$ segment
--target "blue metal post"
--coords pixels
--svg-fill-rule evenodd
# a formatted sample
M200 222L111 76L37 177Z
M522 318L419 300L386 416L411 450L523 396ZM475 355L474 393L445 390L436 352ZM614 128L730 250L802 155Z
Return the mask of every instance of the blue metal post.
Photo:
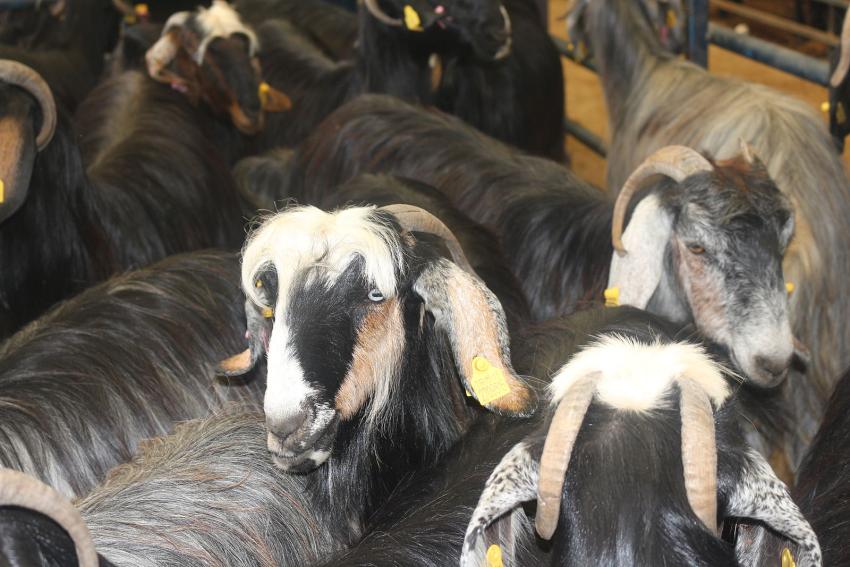
M688 56L691 61L703 67L708 67L708 32L709 10L709 0L687 0L688 20Z

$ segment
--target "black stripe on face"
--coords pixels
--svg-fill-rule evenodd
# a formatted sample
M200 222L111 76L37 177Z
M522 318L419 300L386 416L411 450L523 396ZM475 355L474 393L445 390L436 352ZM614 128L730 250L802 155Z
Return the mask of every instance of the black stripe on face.
M357 260L350 265L332 285L328 285L328 279L321 274L322 268L312 268L302 273L295 281L290 292L285 320L290 330L291 344L304 373L305 379L318 390L324 393L324 401L332 404L338 390L350 367L359 327L371 307L368 297L370 287L362 276L362 260Z

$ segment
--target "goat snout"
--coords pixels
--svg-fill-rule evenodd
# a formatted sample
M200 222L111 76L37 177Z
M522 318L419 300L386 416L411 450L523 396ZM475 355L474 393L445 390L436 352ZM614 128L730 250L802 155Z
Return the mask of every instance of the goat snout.
M276 452L285 453L292 453L296 446L305 436L309 414L306 409L301 409L294 414L283 419L266 417L266 426L269 433L269 449Z
M793 356L789 356L780 358L758 356L755 361L758 369L763 376L766 385L773 386L780 384L787 377L789 368L792 362Z

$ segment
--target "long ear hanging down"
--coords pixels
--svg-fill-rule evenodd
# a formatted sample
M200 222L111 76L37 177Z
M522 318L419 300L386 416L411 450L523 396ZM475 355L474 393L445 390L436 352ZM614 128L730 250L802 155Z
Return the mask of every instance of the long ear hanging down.
M515 372L511 364L509 338L503 309L497 298L474 273L457 239L441 221L423 209L405 205L391 205L380 209L392 213L403 227L410 231L427 232L443 238L455 262L440 259L427 266L412 287L425 300L425 308L434 316L438 326L447 332L456 362L466 390L483 406L497 413L520 416L530 416L536 408L536 394Z
M167 21L164 27L160 38L147 52L145 58L149 76L159 82L174 84L181 84L185 82L178 75L168 70L168 67L175 58L180 48L180 41L179 37L180 31L191 15L191 12L185 11L173 14Z
M19 507L43 514L55 522L67 532L74 544L80 567L98 567L99 559L88 528L76 508L63 496L47 485L23 473L9 469L1 469L0 474L0 507L9 506Z
M645 308L660 281L663 270L663 257L672 229L672 218L663 208L657 195L650 195L644 198L635 209L627 230L623 233L623 226L629 203L644 181L648 178L659 174L667 176L680 183L695 173L714 171L711 163L693 149L682 146L668 146L657 151L646 159L628 178L614 205L612 224L612 241L615 251L612 256L608 286L609 290L617 290L619 304Z

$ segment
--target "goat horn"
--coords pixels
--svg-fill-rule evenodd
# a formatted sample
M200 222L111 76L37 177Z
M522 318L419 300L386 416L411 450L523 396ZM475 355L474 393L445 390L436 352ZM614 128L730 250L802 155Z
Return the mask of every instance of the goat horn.
M439 219L424 209L411 205L395 204L381 207L379 210L387 212L395 216L401 226L409 231L426 232L442 238L445 242L456 264L468 273L475 275L475 271L469 263L457 238L447 226Z
M364 4L372 16L383 23L390 26L399 27L403 26L403 20L393 18L386 14L378 5L378 0L363 0Z
M37 150L41 151L51 140L55 132L57 121L57 114L56 105L50 88L41 76L34 70L27 66L17 62L3 59L0 63L0 80L19 87L25 90L37 100L41 109L42 117L42 125L36 139Z
M512 48L512 24L511 19L506 9L503 4L500 4L500 11L503 17L504 23L504 31L508 37L505 42L494 56L494 60L500 60L505 58L510 55Z
M842 83L850 69L850 11L848 11L844 20L840 40L840 54L838 63L830 79L830 85L836 89Z
M643 163L639 165L626 181L614 205L612 224L612 242L616 251L622 255L626 253L622 240L623 226L629 202L644 180L656 174L661 174L669 177L680 183L685 179L699 172L709 172L713 170L711 163L693 149L683 146L674 145L661 148L647 158Z
M3 469L0 473L0 506L10 506L19 507L38 512L50 518L66 531L74 543L78 561L81 567L97 567L100 561L89 530L78 511L65 497L44 483L23 473L9 469Z
M585 376L575 383L565 394L558 406L549 428L540 462L537 505L536 530L541 537L548 540L554 534L559 518L563 486L572 451L576 438L594 394L600 372L595 372Z
M688 500L696 515L714 534L717 530L717 460L714 417L710 400L707 393L690 379L679 380L682 446L682 454L685 486Z

